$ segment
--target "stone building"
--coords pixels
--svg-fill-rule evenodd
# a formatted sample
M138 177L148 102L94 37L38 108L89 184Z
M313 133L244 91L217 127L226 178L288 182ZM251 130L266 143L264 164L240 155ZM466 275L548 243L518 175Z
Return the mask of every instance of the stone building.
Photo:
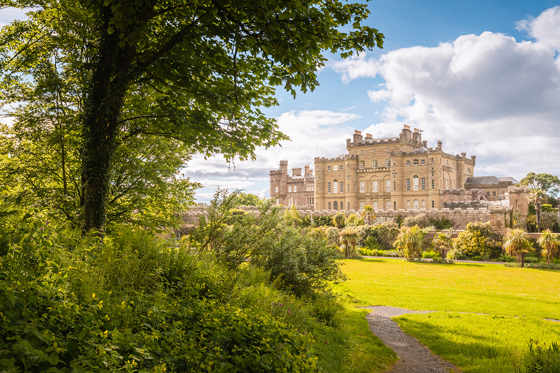
M490 201L496 201L503 197L508 191L508 186L513 186L519 183L517 180L511 177L500 177L490 176L476 177L468 177L465 183L465 189L472 190L476 189L479 190L483 190L486 194L481 198Z
M280 160L279 170L271 170L269 174L270 176L270 194L271 198L276 198L276 203L280 205L290 206L294 205L303 207L307 206L313 208L314 204L314 179L313 172L308 165L305 166L303 176L301 168L292 168L292 175L288 175L288 160Z
M314 206L316 210L358 210L367 205L372 205L375 210L411 210L439 208L441 204L440 190L464 188L466 180L474 175L475 156L467 158L465 153L455 155L444 152L440 140L435 148L428 148L427 141L422 140L421 131L417 129L411 130L406 124L398 137L375 139L368 133L363 137L360 131L356 131L352 139L347 139L347 147L348 153L334 158L315 157L315 197Z

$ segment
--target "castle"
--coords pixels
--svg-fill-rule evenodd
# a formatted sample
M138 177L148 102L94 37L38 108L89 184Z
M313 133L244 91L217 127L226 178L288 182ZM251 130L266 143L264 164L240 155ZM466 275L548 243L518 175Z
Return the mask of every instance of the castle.
M453 204L476 201L498 201L503 198L509 187L517 183L513 178L475 177L476 156L467 157L465 153L453 155L443 151L441 141L433 148L428 148L427 141L422 140L421 131L405 125L398 137L375 139L369 134L362 135L360 131L355 131L353 138L345 140L348 153L332 158L315 157L314 162L315 174L306 165L304 175L301 174L301 168L292 168L292 175L288 175L288 161L280 161L280 169L270 171L270 196L277 199L277 204L305 207L317 210L358 210L369 204L376 210L427 210L453 206Z

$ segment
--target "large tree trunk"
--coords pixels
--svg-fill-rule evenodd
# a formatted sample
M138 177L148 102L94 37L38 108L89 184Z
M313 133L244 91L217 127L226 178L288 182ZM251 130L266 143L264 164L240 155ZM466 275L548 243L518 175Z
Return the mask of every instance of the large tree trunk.
M537 199L535 203L536 216L537 226L537 232L541 232L540 224L541 222L541 202Z
M84 198L83 203L83 231L89 231L93 229L102 230L106 222L106 201L109 189L109 179L111 163L116 147L116 137L118 133L118 123L122 107L129 82L128 74L130 69L133 53L129 50L119 46L120 39L117 32L110 34L102 31L98 54L99 58L95 63L90 87L88 92L84 110L83 127L83 136L85 140L82 157L82 181ZM110 7L104 7L102 30L108 30L111 14Z

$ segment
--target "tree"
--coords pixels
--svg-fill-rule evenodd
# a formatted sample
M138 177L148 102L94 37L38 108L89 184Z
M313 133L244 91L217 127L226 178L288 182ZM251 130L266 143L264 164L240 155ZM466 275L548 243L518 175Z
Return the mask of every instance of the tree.
M208 157L221 152L227 160L255 158L255 149L260 146L268 148L288 138L279 131L274 120L266 117L259 108L278 104L274 96L276 86L281 85L295 96L297 87L303 91L312 90L318 85L317 71L327 61L322 51L339 52L342 58L383 44L383 35L373 28L360 25L369 15L366 4L344 4L338 1L298 0L282 3L251 0L234 2L211 1L109 0L91 2L14 0L4 1L3 5L31 9L29 20L14 22L0 31L0 107L21 103L20 108L9 113L17 120L26 115L33 115L33 109L41 105L62 115L64 106L56 102L74 102L75 118L79 123L82 204L84 229L104 228L111 175L115 155L124 139L141 136L173 138ZM342 26L352 24L352 31L342 32ZM42 90L46 93L39 97L36 92Z
M406 259L410 261L420 257L423 245L423 241L425 237L428 233L428 229L423 228L419 228L417 225L413 227L402 227L399 234L393 244L393 245Z
M374 218L375 220L375 212L374 208L370 205L366 205L368 206L365 206L361 214L362 217L365 218L365 224L369 225Z
M543 191L547 195L554 197L557 195L560 190L560 178L557 176L544 173L538 174L531 172L519 182L519 185L524 185L529 186L532 191L534 189Z
M253 194L247 194L242 192L237 195L236 202L237 206L258 206L262 201L259 197Z
M441 254L441 259L445 259L448 252L453 249L452 231L448 234L444 233L437 233L433 239L432 242L434 249L439 250Z
M525 254L533 250L532 246L528 240L524 235L525 232L521 229L511 229L507 232L503 246L507 254L516 256L519 262L521 262L521 267L524 267Z
M557 252L560 245L560 239L558 234L553 234L550 229L543 231L540 236L537 240L537 242L540 246L544 248L543 253L546 257L547 263L550 264L555 256Z
M542 203L545 199L546 195L544 191L540 189L531 189L531 191L529 195L529 200L533 203L535 207L536 215L537 233L541 231L541 207Z
M345 223L345 218L344 213L340 212L337 212L332 219L333 223L336 228L340 228L344 227Z
M358 230L354 227L348 227L340 232L341 241L342 241L345 247L345 258L354 258L355 252L355 248L358 242L359 238L359 234Z

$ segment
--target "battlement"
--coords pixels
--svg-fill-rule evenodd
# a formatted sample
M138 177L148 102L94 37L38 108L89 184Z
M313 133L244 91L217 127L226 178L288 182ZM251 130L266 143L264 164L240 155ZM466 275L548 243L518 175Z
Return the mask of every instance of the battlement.
M329 158L321 157L315 157L314 160L315 163L329 162L334 161L339 161L358 160L358 156L354 155L346 154L348 155L342 155L338 157Z

